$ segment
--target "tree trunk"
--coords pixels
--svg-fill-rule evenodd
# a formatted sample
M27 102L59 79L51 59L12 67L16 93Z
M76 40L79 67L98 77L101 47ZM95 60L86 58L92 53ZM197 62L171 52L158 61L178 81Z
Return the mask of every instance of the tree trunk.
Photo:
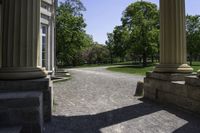
M111 53L110 56L110 63L113 64L113 57Z
M145 51L143 54L143 67L146 67L147 65L147 56Z
M151 62L154 63L154 56L152 54L151 58Z
M192 66L192 60L193 62L192 55L190 52L189 58L190 66Z

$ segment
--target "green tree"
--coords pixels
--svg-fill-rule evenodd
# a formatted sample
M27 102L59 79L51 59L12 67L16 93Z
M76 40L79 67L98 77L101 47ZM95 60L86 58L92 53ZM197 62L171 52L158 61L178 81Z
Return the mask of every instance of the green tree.
M105 45L99 44L96 42L90 47L86 48L83 52L83 57L85 61L85 63L90 64L99 64L108 63L109 59L109 51Z
M114 39L113 35L114 37L113 33L107 33L107 38L109 39L105 42L108 50L109 50L110 62L112 64L113 64L114 52Z
M195 55L199 54L200 50L199 51L200 47L200 16L196 15L195 16L187 15L186 18L186 28L187 44L187 52L189 56L190 65L192 65L193 57Z
M124 60L127 50L129 43L129 36L130 34L127 28L122 26L116 26L113 32L113 36L114 46L113 45L114 54L115 56L120 57L121 61L125 61Z
M144 67L147 66L147 57L158 51L158 44L159 24L159 13L156 4L155 4L148 2L141 1L130 4L123 13L122 22L122 26L127 28L129 30L130 36L129 46L133 53L137 54L139 55L140 53L143 59L143 65Z
M56 32L57 38L56 36L57 46L57 62L62 65L75 65L80 61L77 61L77 57L78 58L80 54L80 50L84 47L85 43L87 37L84 29L86 26L86 25L83 18L82 11L85 11L85 7L83 5L80 1L81 0L65 0L65 2L61 3L57 9L57 13L56 15L57 19L56 24Z

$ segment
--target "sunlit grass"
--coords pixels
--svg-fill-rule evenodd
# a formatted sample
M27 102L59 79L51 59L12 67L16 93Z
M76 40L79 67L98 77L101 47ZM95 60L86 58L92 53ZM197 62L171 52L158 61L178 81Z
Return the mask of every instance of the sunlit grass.
M114 67L110 67L106 69L114 72L128 73L129 74L142 75L143 75L143 76L147 73L145 72L152 71L155 66L156 65L147 66L149 67L144 67L138 65L134 65L130 66L126 66ZM194 70L194 72L198 72L196 71L200 70L200 62L193 62L192 67Z

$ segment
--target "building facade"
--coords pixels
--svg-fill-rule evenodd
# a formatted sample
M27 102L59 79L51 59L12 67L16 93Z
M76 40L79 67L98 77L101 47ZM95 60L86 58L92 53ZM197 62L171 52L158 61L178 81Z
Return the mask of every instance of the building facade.
M41 41L40 50L40 60L39 65L46 68L48 72L53 72L54 74L55 68L55 2L56 4L55 0L42 0L41 3L41 18L40 23L41 21L40 30L40 34Z
M50 74L54 74L55 68L55 9L56 1L54 0L42 0L41 2L41 6L40 10L41 14L40 21L40 40L39 53L38 66L45 68L48 72ZM1 46L2 40L2 27L3 23L2 14L2 0L0 0L0 53L1 53L2 45ZM2 61L1 54L0 55L0 65L1 67Z

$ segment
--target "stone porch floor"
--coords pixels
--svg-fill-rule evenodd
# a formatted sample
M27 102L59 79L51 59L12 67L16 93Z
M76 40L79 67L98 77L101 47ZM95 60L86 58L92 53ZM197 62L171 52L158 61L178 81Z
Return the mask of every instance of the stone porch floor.
M191 113L187 113L174 109L168 108L161 106L155 104L148 101L143 101L133 96L136 86L137 81L143 80L143 76L135 76L127 74L123 74L110 72L104 69L106 67L100 67L96 68L83 68L71 69L69 70L72 75L72 79L65 82L55 83L54 85L55 105L56 103L54 115L52 123L46 124L45 129L45 133L200 133L200 118Z

